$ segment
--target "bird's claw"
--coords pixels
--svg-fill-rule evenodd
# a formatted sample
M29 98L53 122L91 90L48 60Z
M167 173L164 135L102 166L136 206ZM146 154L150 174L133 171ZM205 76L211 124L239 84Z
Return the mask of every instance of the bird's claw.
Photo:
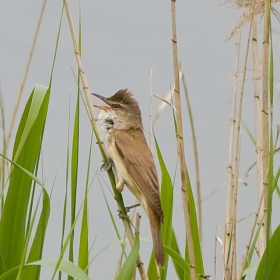
M127 211L124 212L123 210L118 210L118 215L120 219L127 219L128 218Z
M107 172L111 170L112 170L113 164L112 160L109 160L109 164L107 166L106 164L103 160L103 163L100 168L101 171L106 171Z

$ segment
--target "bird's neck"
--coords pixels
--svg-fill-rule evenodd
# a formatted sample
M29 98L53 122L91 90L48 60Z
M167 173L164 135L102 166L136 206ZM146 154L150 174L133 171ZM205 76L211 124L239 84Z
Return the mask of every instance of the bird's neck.
M140 123L136 122L135 123L118 118L114 111L112 110L107 111L101 110L99 115L98 118L100 122L101 129L104 133L107 139L111 138L116 132L121 130L124 131L129 131L138 130L143 131L142 125L141 121Z

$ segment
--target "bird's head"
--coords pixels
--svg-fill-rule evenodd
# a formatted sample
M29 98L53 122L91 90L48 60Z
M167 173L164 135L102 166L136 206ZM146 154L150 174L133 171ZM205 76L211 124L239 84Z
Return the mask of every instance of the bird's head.
M132 93L127 89L122 89L117 92L112 96L108 98L102 96L94 93L92 94L105 102L109 106L95 105L93 106L103 110L101 118L106 118L106 114L108 117L109 115L113 122L113 126L115 130L124 130L133 128L137 129L142 127L141 111L140 111L138 102L134 99Z

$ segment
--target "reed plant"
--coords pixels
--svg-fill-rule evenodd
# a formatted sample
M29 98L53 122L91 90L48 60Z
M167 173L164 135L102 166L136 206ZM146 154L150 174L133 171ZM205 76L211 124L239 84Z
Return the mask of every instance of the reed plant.
M231 36L235 34L237 38L237 50L233 88L231 116L228 161L228 194L226 202L226 223L223 242L224 274L224 279L245 279L250 270L254 254L261 260L256 273L255 279L277 279L277 273L266 260L267 254L271 256L273 250L270 244L274 240L271 238L274 231L271 224L272 206L272 199L278 180L278 169L274 168L274 157L278 136L274 138L278 133L273 124L274 84L273 46L272 41L272 22L273 8L270 1L261 1L255 0L250 2L246 1L227 1L243 10L240 20L233 29ZM241 148L241 130L243 114L243 105L245 86L249 83L247 77L249 68L253 68L252 75L254 94L252 101L254 110L255 134L246 129L255 146L256 156L255 169L256 167L258 205L255 210L255 217L242 260L241 269L236 260L239 255L238 248L237 219L238 201L238 194L240 163L242 157ZM246 36L245 51L243 69L239 68L242 38ZM259 39L258 22L263 19L263 26L262 30L263 38ZM249 26L248 35L241 36L241 32L247 22ZM259 52L260 45L262 41L262 56ZM252 60L252 66L247 62ZM277 234L277 226L274 234ZM253 57L249 61L249 56Z

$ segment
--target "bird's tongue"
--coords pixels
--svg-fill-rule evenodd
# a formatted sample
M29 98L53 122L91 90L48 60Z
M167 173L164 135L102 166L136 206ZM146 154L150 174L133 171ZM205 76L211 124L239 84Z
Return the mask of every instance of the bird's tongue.
M106 130L108 125L109 120L111 124L112 123L113 113L114 112L110 109L112 108L108 109L110 107L104 106L106 109L106 110L103 108L99 108L101 109L99 114L98 117L99 121L100 119L100 123L101 127L105 126ZM103 107L102 105L101 107Z
M104 105L93 105L93 107L95 107L105 111L106 112L112 109L111 108L111 107Z

